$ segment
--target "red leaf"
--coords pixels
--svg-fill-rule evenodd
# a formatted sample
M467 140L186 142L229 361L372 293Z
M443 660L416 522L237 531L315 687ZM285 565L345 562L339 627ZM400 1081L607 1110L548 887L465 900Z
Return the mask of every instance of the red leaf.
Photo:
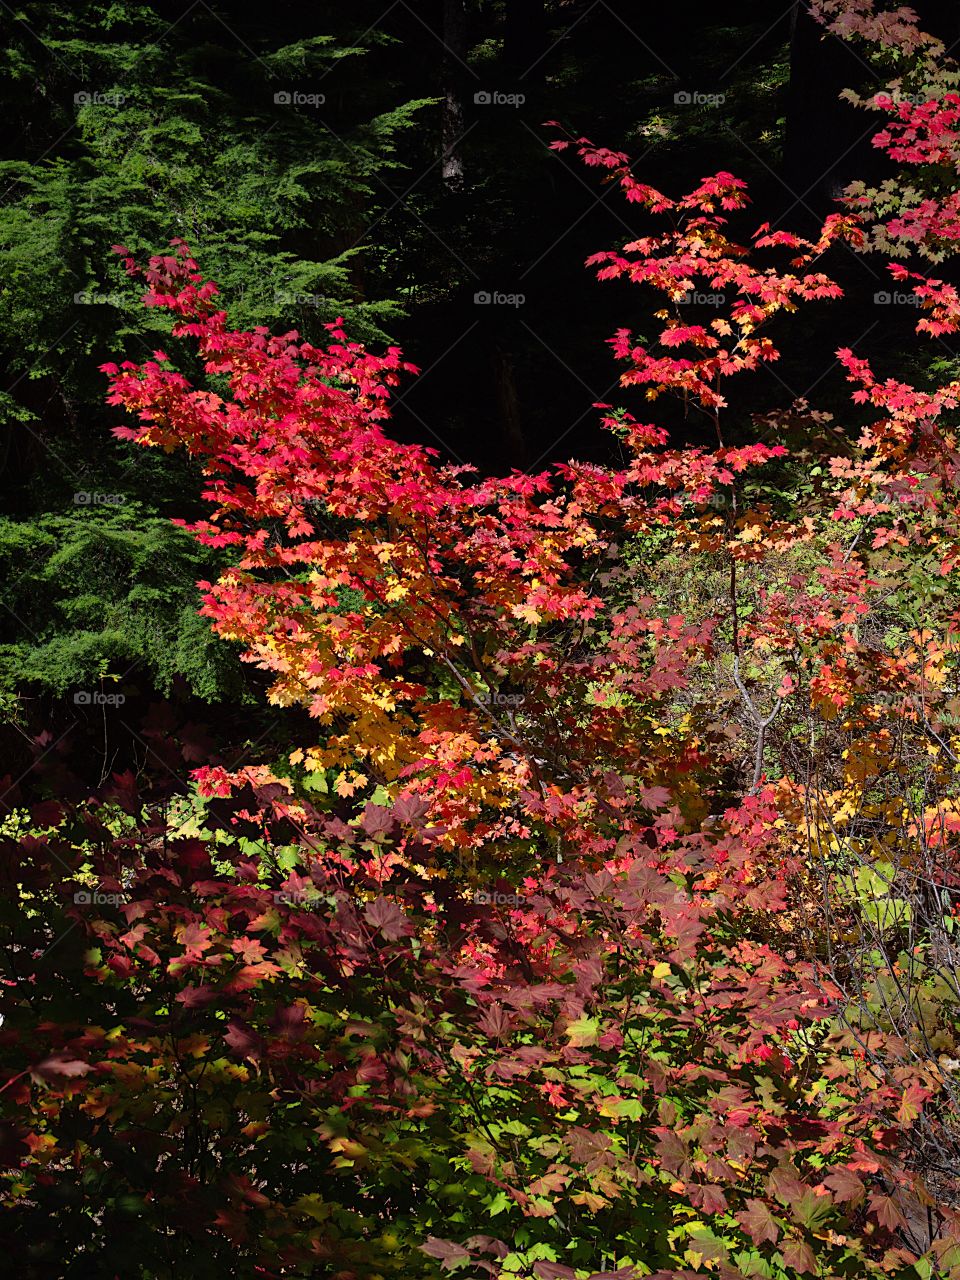
M905 1221L897 1205L890 1196L875 1193L870 1196L869 1204L870 1210L884 1227L893 1232L905 1226Z
M389 941L395 941L411 931L411 925L395 902L386 898L380 898L366 905L364 912L366 920L383 934Z
M430 808L429 802L420 796L410 795L398 798L393 807L392 813L395 820L403 825L419 827Z
M779 1237L779 1228L768 1207L764 1202L758 1199L751 1199L746 1202L748 1207L736 1215L737 1220L755 1243L759 1244L765 1241L775 1244Z
M219 994L216 988L207 985L189 986L182 989L175 997L176 1001L191 1009L205 1007L214 1001Z
M691 1204L701 1209L708 1214L717 1214L726 1212L728 1206L725 1194L720 1187L712 1184L690 1183L687 1189Z
M179 933L178 937L181 944L185 949L188 955L199 955L212 946L209 929L198 923L191 923L183 928Z
M381 806L373 803L368 803L364 810L361 822L364 830L368 835L373 836L380 834L388 834L394 826L394 816L390 809Z
M225 1041L238 1057L256 1060L260 1057L262 1050L262 1042L258 1035L235 1019L229 1022L228 1029L224 1034Z
M815 1274L818 1269L816 1257L807 1242L791 1240L783 1243L781 1247L781 1252L787 1266L803 1274Z
M470 1260L470 1255L462 1246L429 1235L425 1244L420 1247L421 1251L432 1257L437 1259L448 1269L452 1269L454 1264Z
M306 1007L300 1003L277 1011L271 1023L271 1027L280 1037L291 1040L302 1040L307 1032Z
M510 1017L499 1002L494 1002L477 1020L478 1025L485 1034L494 1039L503 1039L510 1033L511 1025Z
M865 1185L856 1173L846 1167L842 1166L832 1170L824 1180L825 1185L834 1193L835 1200L839 1203L847 1203L858 1204L865 1196Z

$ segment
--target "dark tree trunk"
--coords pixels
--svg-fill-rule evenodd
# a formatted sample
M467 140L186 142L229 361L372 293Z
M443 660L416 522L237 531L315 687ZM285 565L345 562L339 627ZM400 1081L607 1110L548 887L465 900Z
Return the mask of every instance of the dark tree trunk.
M442 136L442 177L449 190L460 191L464 184L464 165L460 144L464 131L464 100L467 48L467 27L464 0L443 0L443 40L444 46L443 71Z
M545 73L547 42L547 32L545 0L506 0L504 35L504 63L511 85L522 89L523 83L532 84L542 81Z
M522 429L520 407L511 357L502 347L500 343L495 341L492 348L492 364L497 405L504 438L504 452L511 466L522 470L529 461Z

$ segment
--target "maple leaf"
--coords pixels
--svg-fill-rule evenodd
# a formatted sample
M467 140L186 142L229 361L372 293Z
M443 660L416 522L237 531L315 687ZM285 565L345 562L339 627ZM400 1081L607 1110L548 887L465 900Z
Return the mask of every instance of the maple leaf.
M818 1274L819 1266L816 1256L808 1243L804 1241L786 1240L779 1247L786 1265L802 1274Z
M248 1058L255 1061L262 1055L262 1043L260 1037L237 1019L230 1019L227 1030L224 1034L224 1040L233 1052L240 1058Z
M369 836L384 835L389 834L393 827L395 811L369 802L364 809L361 822L364 830Z
M433 1258L439 1260L446 1269L451 1270L457 1265L470 1260L470 1254L461 1245L432 1236L428 1236L426 1242L420 1246L421 1251Z
M726 1196L720 1187L709 1184L691 1183L688 1187L688 1193L691 1203L708 1214L718 1214L726 1212L728 1207Z
M52 1055L35 1064L31 1069L33 1074L41 1079L51 1080L59 1077L66 1078L76 1078L84 1076L94 1069L91 1064L83 1060L65 1055Z
M870 1211L881 1225L891 1232L897 1231L905 1227L906 1222L900 1209L892 1197L881 1193L871 1193L869 1200L869 1207Z
M857 1204L865 1197L865 1187L863 1182L855 1172L843 1166L832 1169L824 1181L825 1185L829 1187L838 1202Z
M175 997L176 1001L191 1009L204 1008L218 998L219 993L215 987L206 985L202 986L186 986Z
M600 1020L585 1014L576 1020L568 1024L564 1033L571 1046L579 1048L595 1044L600 1034Z
M907 1128L920 1116L925 1102L930 1095L930 1090L924 1088L915 1082L911 1082L904 1091L896 1114L899 1122Z
M641 800L645 808L653 810L664 808L670 804L672 797L668 789L661 786L643 787L640 793Z
M775 1245L779 1238L780 1230L767 1205L759 1199L754 1198L746 1200L747 1208L735 1215L738 1221L756 1245L767 1241Z
M494 1002L483 1014L478 1020L478 1025L485 1034L496 1040L505 1039L511 1032L511 1020L509 1015L499 1002Z
M283 1038L293 1041L302 1040L306 1034L308 1026L307 1017L307 1008L302 1004L298 1003L278 1010L271 1022L271 1030Z
M421 825L422 821L429 812L430 804L426 798L415 795L405 795L398 798L393 804L392 813L396 821L402 824L417 827Z
M213 944L209 929L203 925L195 922L181 928L178 933L178 938L187 955L199 955L210 948Z
M390 899L382 897L366 905L364 915L368 922L381 932L390 941L395 941L411 932L411 925L397 904Z

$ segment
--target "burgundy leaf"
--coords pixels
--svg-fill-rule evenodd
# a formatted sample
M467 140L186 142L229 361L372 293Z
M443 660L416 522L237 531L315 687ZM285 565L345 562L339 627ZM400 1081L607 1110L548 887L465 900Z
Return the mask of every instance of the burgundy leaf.
M250 1058L256 1060L262 1052L262 1043L259 1036L236 1019L232 1019L228 1025L228 1029L224 1034L224 1039L233 1052L240 1058Z
M367 803L361 820L364 831L371 836L388 834L392 830L394 823L394 818L391 810L373 803Z
M216 999L219 993L217 989L209 985L187 986L176 995L175 1000L190 1009L206 1007Z
M393 805L392 813L395 820L404 825L418 827L429 810L429 802L421 797L416 795L400 796Z
M747 1208L736 1215L737 1220L755 1243L760 1244L766 1240L775 1245L779 1237L779 1228L768 1207L764 1202L758 1199L748 1199Z
M842 1166L832 1170L824 1180L825 1184L834 1194L835 1200L839 1203L847 1203L858 1204L865 1196L865 1186L861 1178L847 1167Z
M429 1235L425 1244L420 1247L421 1251L438 1260L450 1270L455 1263L469 1261L470 1255L462 1246Z
M782 1244L781 1252L787 1266L803 1274L815 1274L818 1270L817 1258L808 1244L803 1241L787 1241Z
M367 921L376 928L390 941L395 941L411 931L411 927L407 919L396 903L386 898L379 898L366 905L364 915Z

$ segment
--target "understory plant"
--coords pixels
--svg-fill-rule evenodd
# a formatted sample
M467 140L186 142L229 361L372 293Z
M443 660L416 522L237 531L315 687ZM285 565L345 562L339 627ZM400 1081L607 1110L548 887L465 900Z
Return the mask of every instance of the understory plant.
M307 711L311 730L284 758L199 766L174 800L151 804L124 775L90 801L15 807L5 821L2 1082L5 1232L29 1276L307 1276L354 1280L451 1274L565 1280L694 1277L959 1277L957 1099L958 598L957 383L914 387L841 344L838 362L853 391L842 424L803 402L744 421L731 407L730 383L777 361L797 308L818 308L842 333L844 301L831 258L875 244L856 209L832 214L814 239L765 225L746 235L747 189L724 171L675 199L636 179L626 155L562 136L556 143L620 186L644 228L634 241L590 259L601 278L634 282L648 303L649 339L622 328L610 341L625 386L680 400L704 428L687 442L615 405L597 406L622 460L490 479L388 435L390 393L412 369L395 348L376 356L332 323L324 346L260 329L237 331L182 241L145 265L121 248L126 267L206 372L195 384L163 349L144 362L105 366L122 442L186 454L203 470L207 515L182 527L227 564L203 589L202 616L269 679L272 704ZM950 322L948 285L920 281L920 335ZM791 447L801 437L816 457L800 478ZM703 315L689 297L723 297Z

